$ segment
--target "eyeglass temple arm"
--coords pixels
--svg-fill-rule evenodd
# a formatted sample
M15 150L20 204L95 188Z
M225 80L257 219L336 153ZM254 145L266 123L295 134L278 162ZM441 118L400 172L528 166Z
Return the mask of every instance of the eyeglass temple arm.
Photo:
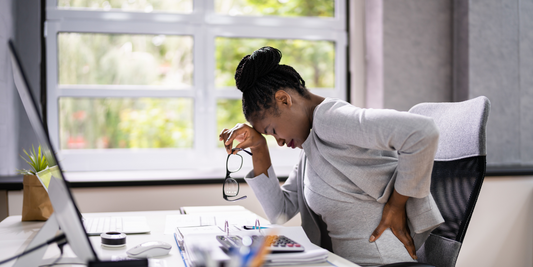
M223 194L223 198L227 201L233 202L234 201L238 201L244 199L248 198L246 197L248 196L243 196L236 199L229 199L229 197L228 197L224 195Z
M241 151L245 152L251 156L253 156L252 152L246 150L242 148L234 148L233 147L232 152L237 151Z

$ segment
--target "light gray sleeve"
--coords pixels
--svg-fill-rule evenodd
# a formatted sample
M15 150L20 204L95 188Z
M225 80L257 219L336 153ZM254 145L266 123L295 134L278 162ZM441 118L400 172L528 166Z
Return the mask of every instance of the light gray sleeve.
M283 185L281 186L272 166L269 167L267 176L263 173L253 178L253 169L245 178L245 180L254 192L267 216L270 222L274 224L282 224L291 219L299 212L298 201L297 183L296 179L298 166L297 164Z
M431 118L410 113L387 109L363 109L348 105L341 105L335 104L325 108L322 115L313 124L313 129L318 137L335 149L336 144L348 144L368 149L396 151L398 155L397 175L394 187L400 194L417 198L421 198L429 195L432 168L438 142L438 129Z

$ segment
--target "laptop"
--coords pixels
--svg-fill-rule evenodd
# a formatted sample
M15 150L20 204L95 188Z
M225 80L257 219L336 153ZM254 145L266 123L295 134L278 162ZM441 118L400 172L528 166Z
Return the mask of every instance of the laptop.
M68 188L69 183L65 179L62 171L59 165L59 161L55 158L55 154L48 135L45 130L37 107L28 84L26 76L23 71L21 66L19 57L14 47L13 43L9 40L9 48L12 60L12 68L15 85L18 91L25 110L28 117L49 164L49 169L43 171L37 174L43 186L48 192L51 179L56 178L62 179ZM128 234L149 233L150 229L148 225L146 217L142 216L104 217L92 217L84 218L79 211L76 205L74 205L79 216L83 223L84 228L87 234L92 235L99 235L102 233L116 231ZM56 208L53 202L54 211Z

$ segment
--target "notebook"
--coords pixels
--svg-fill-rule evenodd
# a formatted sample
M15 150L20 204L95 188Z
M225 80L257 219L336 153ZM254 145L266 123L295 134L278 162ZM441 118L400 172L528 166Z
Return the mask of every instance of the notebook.
M20 62L11 42L10 44L10 51L12 55L13 74L16 87L18 91L25 110L39 142L44 145L49 143L49 138L46 132L36 105L32 96L26 76L20 65ZM99 218L84 218L78 210L80 218L82 218L87 234L92 235L98 235L104 232L115 231L123 232L127 234L140 233L149 233L150 229L144 216L109 217ZM51 177L64 177L61 170L56 165L37 173L37 176L47 192ZM57 162L53 151L47 153L46 157L50 158L49 162Z

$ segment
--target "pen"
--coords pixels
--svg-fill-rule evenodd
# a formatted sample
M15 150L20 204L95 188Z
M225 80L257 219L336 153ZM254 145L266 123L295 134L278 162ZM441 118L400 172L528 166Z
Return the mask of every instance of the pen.
M253 226L245 225L244 224L243 229L248 230L263 229L267 229L270 227L265 227Z
M264 240L261 246L258 251L257 251L255 256L252 260L249 266L252 267L258 267L263 266L266 254L268 254L268 247L273 243L274 239L274 233L271 233L271 235L268 235Z

